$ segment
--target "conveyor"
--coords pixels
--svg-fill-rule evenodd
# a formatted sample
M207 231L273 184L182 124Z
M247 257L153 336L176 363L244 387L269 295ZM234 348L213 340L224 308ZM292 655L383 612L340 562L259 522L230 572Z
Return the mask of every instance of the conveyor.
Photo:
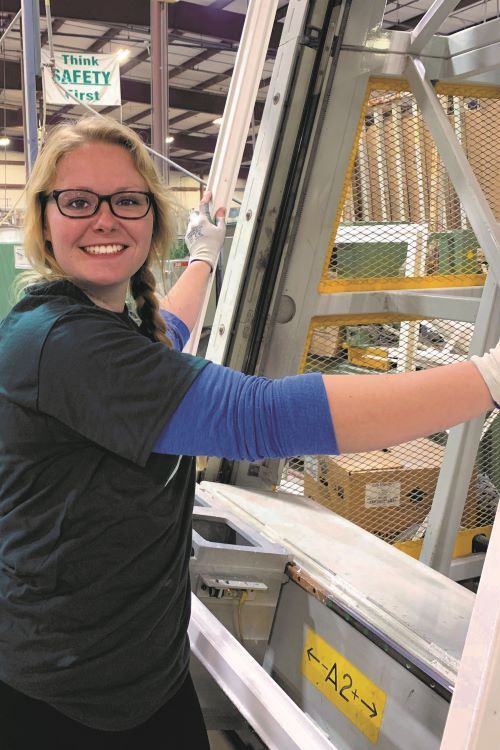
M224 514L287 551L289 560L264 661L265 668L294 701L326 732L337 748L367 748L419 750L439 748L475 596L466 589L307 498L205 482L199 488L196 497L215 513Z

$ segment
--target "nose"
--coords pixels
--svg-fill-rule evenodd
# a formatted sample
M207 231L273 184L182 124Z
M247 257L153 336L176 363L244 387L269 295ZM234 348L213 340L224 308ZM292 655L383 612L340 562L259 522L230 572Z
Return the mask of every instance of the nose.
M109 203L103 200L96 214L92 217L95 228L102 231L108 231L116 226L117 222L117 219L112 212Z

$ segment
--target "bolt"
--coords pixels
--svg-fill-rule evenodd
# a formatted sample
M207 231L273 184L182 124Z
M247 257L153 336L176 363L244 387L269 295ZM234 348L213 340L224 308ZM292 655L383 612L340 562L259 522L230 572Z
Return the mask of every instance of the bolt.
M221 323L218 330L220 335L223 335L225 331L225 326L222 324Z
M280 94L278 93L276 93L273 97L273 103L276 104L279 102L280 98Z
M251 219L252 215L252 210L248 210L245 215L246 219L249 220Z

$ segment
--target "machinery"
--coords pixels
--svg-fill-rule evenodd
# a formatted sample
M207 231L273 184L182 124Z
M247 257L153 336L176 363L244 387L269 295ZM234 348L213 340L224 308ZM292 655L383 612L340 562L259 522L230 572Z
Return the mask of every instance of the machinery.
M291 0L206 356L244 372L276 377L298 372L401 372L460 360L497 342L500 332L498 201L491 177L500 161L495 133L500 96L498 72L499 19L444 37L435 34L458 2L437 0L412 32L380 30L385 1ZM197 500L218 517L231 518L283 549L284 577L261 669L242 679L232 667L236 647L231 635L220 635L229 651L214 649L214 635L203 636L203 617L195 608L191 637L194 651L268 747L403 750L498 747L496 638L495 535L493 522L498 504L496 414L387 454L344 458L298 456L288 461L232 462L210 459ZM260 596L257 574L251 584L238 571L234 546L234 572L224 567L224 582L193 561L193 589L202 600L230 607L220 617L243 644L253 636L243 625ZM302 712L306 734L282 731L296 716L282 709L268 676ZM483 575L477 595L456 581L476 581ZM252 584L254 601L243 595Z

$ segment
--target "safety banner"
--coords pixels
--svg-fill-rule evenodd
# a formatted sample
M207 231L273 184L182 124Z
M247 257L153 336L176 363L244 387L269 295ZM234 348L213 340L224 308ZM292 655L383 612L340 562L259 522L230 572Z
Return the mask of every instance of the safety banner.
M119 61L116 55L87 53L83 52L54 52L55 67L49 67L50 57L47 49L42 49L44 95L47 103L58 104L69 104L73 99L65 92L69 92L80 101L97 106L121 106L120 75Z

